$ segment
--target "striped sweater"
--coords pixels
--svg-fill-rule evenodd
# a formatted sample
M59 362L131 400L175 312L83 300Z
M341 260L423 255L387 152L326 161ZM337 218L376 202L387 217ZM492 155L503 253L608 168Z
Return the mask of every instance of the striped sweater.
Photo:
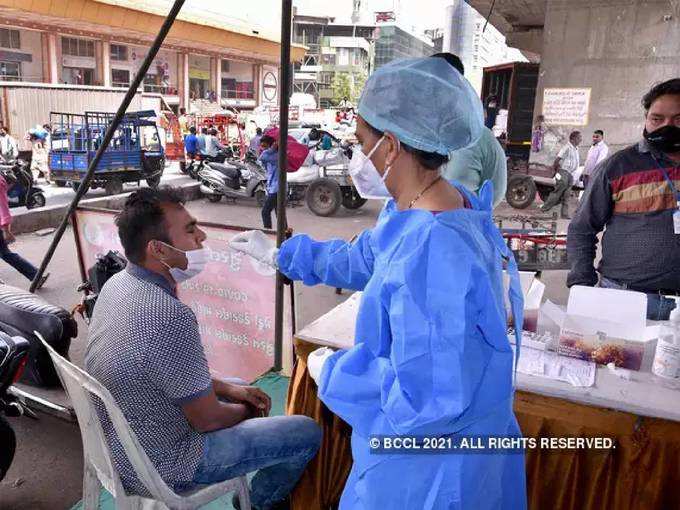
M662 154L655 152L643 141L611 156L596 167L586 192L568 231L568 253L571 270L567 281L567 285L595 285L599 279L593 263L596 255L597 235L604 230L602 241L602 257L597 270L604 277L627 285L632 289L646 292L669 291L680 291L680 235L674 234L672 217L676 207L676 200L657 161L666 169L676 188L680 189L680 164L674 163Z

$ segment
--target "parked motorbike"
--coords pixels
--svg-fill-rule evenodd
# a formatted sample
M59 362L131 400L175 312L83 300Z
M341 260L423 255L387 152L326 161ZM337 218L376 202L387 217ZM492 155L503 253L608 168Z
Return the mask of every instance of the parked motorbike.
M22 416L26 411L22 404L7 391L10 386L19 380L27 364L30 346L27 340L19 336L12 337L0 331L0 468L0 481L3 480L11 465L14 457L16 446L16 437L12 427L6 418L12 418Z
M259 204L263 204L266 197L266 174L263 168L258 163L255 155L249 152L243 162L231 160L221 163L209 162L198 172L198 178L201 183L201 192L212 202L218 202L224 197L234 199L239 198L256 199Z
M180 161L180 171L188 175L195 180L199 180L199 172L205 168L208 163L223 163L227 160L230 160L234 158L234 152L230 147L226 147L225 149L218 151L218 155L214 157L198 155L193 159L187 159L184 161Z
M10 208L21 207L25 206L28 209L44 207L46 203L46 198L43 189L35 185L35 182L28 163L21 159L12 161L0 162L0 173L5 179L8 185L8 200Z

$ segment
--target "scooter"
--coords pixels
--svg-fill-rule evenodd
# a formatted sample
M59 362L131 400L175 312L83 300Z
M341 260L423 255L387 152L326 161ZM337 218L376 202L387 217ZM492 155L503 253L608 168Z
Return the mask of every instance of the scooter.
M5 477L12 463L16 447L16 439L14 431L5 417L15 418L23 415L28 411L17 399L8 393L8 388L20 379L27 363L30 346L28 340L18 336L12 337L0 331L0 446L0 482ZM33 415L30 411L28 414Z
M41 187L35 186L35 182L28 163L18 158L17 160L0 163L0 174L6 179L8 186L8 202L10 208L22 207L24 206L28 209L32 209L44 207L46 203L46 199L44 191Z
M243 162L233 160L222 163L208 162L198 174L198 178L201 183L200 189L210 202L218 202L224 197L232 199L243 198L255 198L261 206L266 198L266 173L257 161L256 156L250 151Z
M225 149L218 151L217 156L213 157L197 154L194 159L187 159L184 161L180 161L180 170L181 172L189 175L193 180L199 180L198 174L205 168L208 163L223 163L227 160L231 160L235 155L230 147L226 147Z

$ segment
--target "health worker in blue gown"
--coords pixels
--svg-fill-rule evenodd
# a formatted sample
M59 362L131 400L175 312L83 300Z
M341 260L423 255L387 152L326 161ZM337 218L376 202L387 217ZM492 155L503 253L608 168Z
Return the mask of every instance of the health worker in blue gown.
M353 466L339 506L344 510L398 509L403 510L520 510L526 508L524 455L520 452L426 454L375 453L368 444L371 436L521 436L512 408L514 355L507 336L502 274L505 265L511 277L510 296L515 319L521 325L522 303L516 265L491 217L492 185L488 184L481 189L479 198L439 176L448 154L476 142L483 128L483 107L469 83L442 58L399 60L378 69L367 82L360 101L356 135L360 144L354 150L349 171L361 197L389 199L374 228L364 232L352 244L342 240L316 241L305 235L295 235L277 250L261 232L242 233L231 242L231 246L275 267L292 280L363 291L357 317L354 347L348 350L319 349L310 355L307 368L318 385L318 398L352 427Z

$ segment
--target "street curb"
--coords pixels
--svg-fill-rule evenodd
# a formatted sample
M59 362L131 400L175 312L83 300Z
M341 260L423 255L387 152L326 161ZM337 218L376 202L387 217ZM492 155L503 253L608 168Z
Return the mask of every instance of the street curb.
M67 211L69 207L69 203L64 205L48 206L38 209L23 211L12 216L12 232L15 234L29 233L48 228L54 228L58 227ZM100 208L120 210L123 206L126 199L132 192L108 197L94 198L81 201L79 205ZM201 198L200 184L196 182L182 184L176 187L180 192L185 201L189 202Z

